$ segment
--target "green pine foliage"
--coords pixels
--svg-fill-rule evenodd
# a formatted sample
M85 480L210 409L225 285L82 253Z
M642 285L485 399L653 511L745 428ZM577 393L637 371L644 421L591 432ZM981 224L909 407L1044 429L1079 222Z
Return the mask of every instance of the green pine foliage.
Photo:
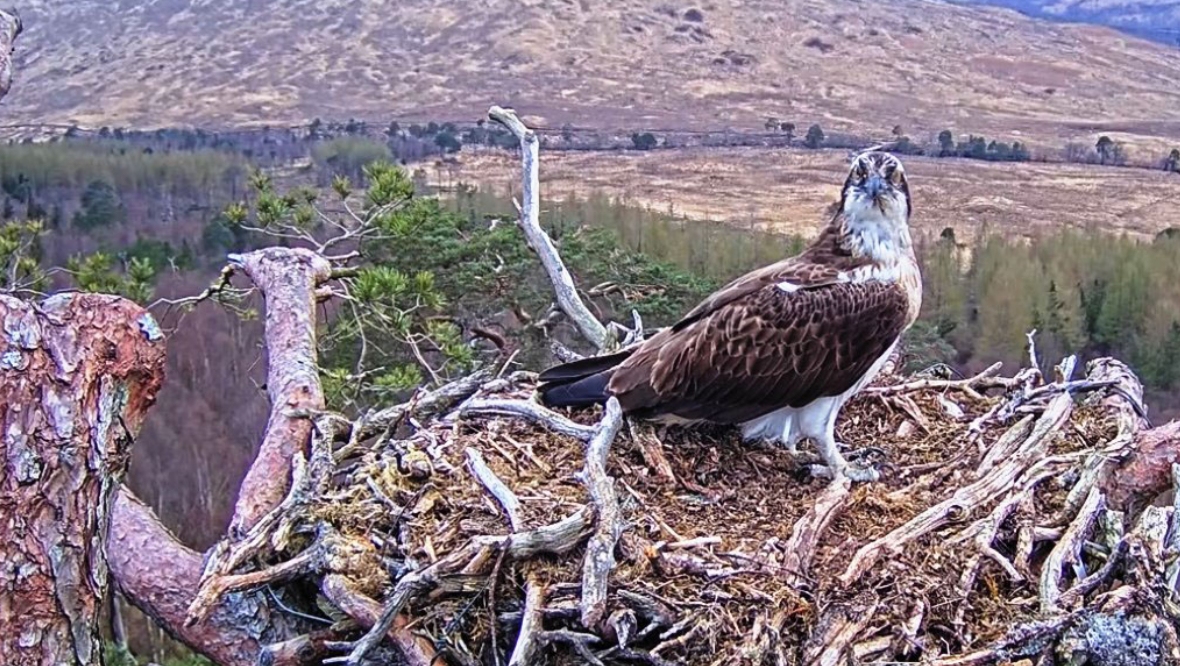
M118 262L116 258L103 252L98 252L85 256L75 256L69 260L66 267L67 271L73 278L80 291L120 295L145 306L152 296L156 274L150 259L146 257L128 257L125 262Z
M342 229L367 230L359 246L361 266L340 280L346 294L321 335L324 387L331 403L343 407L387 402L420 385L441 382L467 372L488 359L490 349L477 343L472 329L486 326L499 327L526 366L547 362L547 339L527 323L543 317L553 301L552 291L540 265L514 221L500 216L466 215L430 196L416 196L414 182L402 168L380 161L363 168L364 190L356 190L350 181L338 177L333 183L334 196L354 212L323 225L327 210L310 191L279 192L267 178L255 175L253 203L233 205L220 219L226 230L252 229L261 234L297 229L328 237ZM650 325L667 324L717 284L623 247L617 234L604 228L586 228L562 222L549 227L576 282L587 291L600 293L589 300L601 317L630 321L632 308Z
M1149 387L1172 389L1179 379L1176 360L1180 358L1180 293L1173 288L1180 278L1180 238L1161 236L1151 243L1106 233L1068 230L1031 240L1009 239L985 232L969 249L945 240L919 248L925 287L922 320L933 322L962 357L987 363L998 360L1011 364L1022 363L1026 345L1025 333L1036 328L1039 353L1045 363L1055 363L1066 354L1079 353L1086 357L1110 354L1130 362Z
M43 225L38 221L0 223L0 292L42 291L47 287L49 280L47 273L41 266L41 240L43 233Z

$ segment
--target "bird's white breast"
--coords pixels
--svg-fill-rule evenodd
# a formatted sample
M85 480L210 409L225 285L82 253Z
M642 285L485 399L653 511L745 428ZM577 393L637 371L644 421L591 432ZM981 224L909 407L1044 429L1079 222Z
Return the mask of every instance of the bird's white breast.
M741 424L743 439L748 440L762 439L775 440L792 447L800 440L806 438L819 439L833 429L838 412L848 401L873 380L893 353L897 343L895 342L878 358L855 384L839 395L819 398L801 407L784 407Z

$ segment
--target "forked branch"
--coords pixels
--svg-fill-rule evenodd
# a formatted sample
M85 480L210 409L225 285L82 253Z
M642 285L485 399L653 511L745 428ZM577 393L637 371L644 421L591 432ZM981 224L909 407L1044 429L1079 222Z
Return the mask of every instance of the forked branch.
M559 307L572 321L585 339L600 351L606 350L614 344L606 328L588 309L579 295L572 277L558 253L552 241L539 222L540 201L539 196L539 142L535 132L526 127L513 110L493 105L487 113L490 119L504 126L515 135L520 142L522 154L522 198L519 223L528 243L541 260L554 289Z

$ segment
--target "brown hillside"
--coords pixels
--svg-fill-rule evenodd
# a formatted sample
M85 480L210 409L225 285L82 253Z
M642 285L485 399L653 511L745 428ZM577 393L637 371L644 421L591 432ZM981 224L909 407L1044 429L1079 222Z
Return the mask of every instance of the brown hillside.
M313 117L475 119L493 102L511 104L552 124L650 128L759 127L768 116L883 136L896 124L919 137L946 127L1058 147L1068 139L1091 140L1098 131L1156 150L1180 138L1180 59L1172 49L1101 28L1062 25L1025 18L1012 11L918 0L761 0L722 2L691 0L412 0L355 2L342 0L156 0L32 0L21 4L28 32L18 51L20 83L5 104L5 122L156 126L299 123Z

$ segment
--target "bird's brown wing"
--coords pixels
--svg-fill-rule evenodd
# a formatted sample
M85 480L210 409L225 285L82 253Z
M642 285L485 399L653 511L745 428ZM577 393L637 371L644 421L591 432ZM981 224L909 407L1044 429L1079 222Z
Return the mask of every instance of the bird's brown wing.
M860 283L838 282L794 290L782 288L774 282L732 300L677 330L669 329L650 339L614 371L609 387L629 413L649 417L671 414L687 419L739 424L785 406L803 406L820 397L839 395L852 387L895 342L906 327L907 297L901 285L877 282Z
M750 296L768 286L782 282L786 282L801 288L812 288L828 284L834 284L840 280L840 267L830 264L821 264L803 260L797 256L753 271L736 279L715 292L700 303L671 327L673 331L678 331L714 312L739 300Z

